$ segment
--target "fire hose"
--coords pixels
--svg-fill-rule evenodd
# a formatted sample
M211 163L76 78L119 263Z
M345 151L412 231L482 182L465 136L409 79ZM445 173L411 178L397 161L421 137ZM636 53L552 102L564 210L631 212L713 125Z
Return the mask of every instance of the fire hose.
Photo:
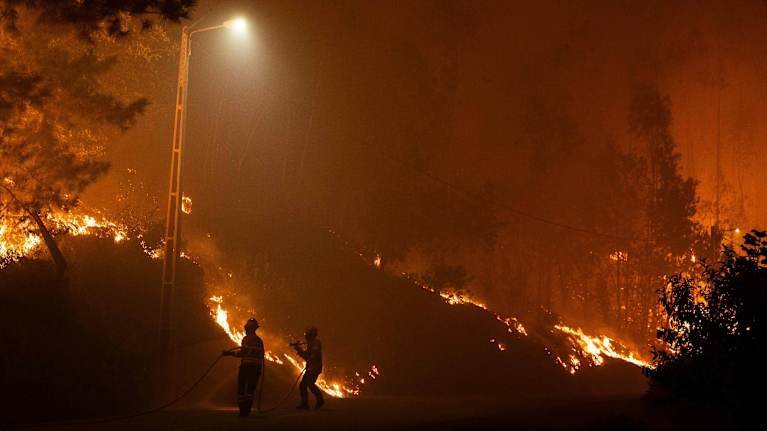
M261 402L263 390L264 375L264 371L265 367L262 367L262 373L261 378L259 384L259 392L257 406L257 410L261 413L268 413L275 410L283 405L289 398L291 394L292 394L301 378L305 374L306 368L301 371L289 390L283 398L276 405L269 409L261 409Z
M284 397L274 406L268 409L262 409L261 406L263 390L265 378L265 363L261 368L261 373L259 381L258 394L256 405L256 408L259 413L267 413L275 410L282 406L289 398L295 389L302 376L305 374L306 368L304 367L297 377ZM232 352L240 348L235 347L224 352Z
M148 415L162 411L174 405L190 394L208 375L213 369L224 355L220 354L216 358L198 379L182 393L170 401L154 408L147 410L129 414L96 419L90 419L54 422L44 422L21 424L13 424L6 427L7 429L32 428L100 424L120 421ZM275 410L283 405L288 399L295 389L299 381L304 374L306 369L304 368L281 401L272 408L264 410L260 409L263 390L264 372L266 366L262 366L261 377L259 384L259 392L257 406L258 413L267 413Z

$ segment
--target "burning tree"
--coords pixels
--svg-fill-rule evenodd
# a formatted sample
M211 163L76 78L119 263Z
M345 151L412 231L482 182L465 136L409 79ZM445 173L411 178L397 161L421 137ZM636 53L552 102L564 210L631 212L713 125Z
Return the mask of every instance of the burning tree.
M148 104L145 98L124 96L108 85L108 74L117 61L117 55L106 55L98 49L102 44L122 38L139 29L149 29L151 22L141 18L153 13L174 21L185 17L193 4L194 0L169 0L108 2L46 1L0 1L4 26L0 31L0 188L0 219L3 225L22 232L38 231L55 262L60 277L66 271L66 262L45 222L46 215L55 210L68 212L78 205L78 199L83 190L107 172L109 165L105 157L105 147L116 132L127 130Z
M695 274L678 274L672 277L668 286L659 290L661 304L666 316L666 326L656 334L662 345L653 351L656 368L646 370L656 388L666 388L676 395L709 403L720 403L741 407L754 406L757 399L751 396L764 391L763 354L766 348L767 282L767 232L753 231L746 235L739 254L730 246L724 246L721 263L712 266L702 263Z

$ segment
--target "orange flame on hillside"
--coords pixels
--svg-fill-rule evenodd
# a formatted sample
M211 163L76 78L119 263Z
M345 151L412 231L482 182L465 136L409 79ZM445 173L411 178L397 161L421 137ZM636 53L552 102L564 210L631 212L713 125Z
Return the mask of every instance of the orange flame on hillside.
M596 366L602 365L605 361L605 357L609 357L622 360L631 363L640 367L652 368L651 364L636 357L635 353L616 345L616 341L605 336L591 336L586 334L580 329L575 329L561 325L555 325L555 329L569 335L571 340L578 344L583 354L590 359L592 364ZM581 365L581 362L574 356L570 354L570 369L573 374Z
M562 325L555 325L554 328L568 335L568 339L571 344L571 352L568 356L568 362L554 354L554 360L573 375L582 365L582 360L578 357L592 361L590 366L598 366L605 363L604 356L622 360L641 367L652 367L649 363L640 359L638 354L629 350L616 340L603 336L590 336L582 332ZM463 293L453 293L441 291L422 283L407 273L401 273L400 275L414 284L431 293L438 294L448 305L466 305L473 306L492 314L497 320L506 326L507 332L524 336L528 336L528 331L517 318L503 316L490 309L486 304ZM374 253L371 260L370 253L361 252L332 229L328 229L329 234L344 244L362 258L364 262L380 270L384 270L380 264L383 257L380 253ZM628 252L617 250L609 256L610 260L619 262L628 260ZM492 343L501 351L505 351L509 347L493 340ZM553 354L547 347L543 347L546 353L551 356Z
M572 351L565 360L554 354L554 361L560 365L572 375L586 363L590 366L600 366L604 364L606 357L622 360L641 367L653 367L650 363L639 359L638 355L627 348L617 341L605 336L591 336L584 333L579 329L575 329L562 325L555 325L554 328L566 334L571 343ZM492 314L497 320L505 325L508 333L528 336L527 330L516 318L502 316L489 309L486 304L463 293L455 293L440 291L411 279L415 283L425 290L439 295L448 305L469 305L483 310ZM502 352L507 350L508 346L498 342L494 338L490 341ZM615 255L622 259L626 254ZM547 348L546 353L552 354Z

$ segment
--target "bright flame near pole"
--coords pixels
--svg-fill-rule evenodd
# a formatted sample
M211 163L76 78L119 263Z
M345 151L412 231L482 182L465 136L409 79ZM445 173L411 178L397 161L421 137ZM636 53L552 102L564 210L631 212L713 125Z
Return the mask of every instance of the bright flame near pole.
M217 304L216 310L212 313L215 318L217 324L225 331L232 341L240 346L245 335L243 332L232 330L228 322L228 312L222 307L223 297L219 296L214 296L209 299Z

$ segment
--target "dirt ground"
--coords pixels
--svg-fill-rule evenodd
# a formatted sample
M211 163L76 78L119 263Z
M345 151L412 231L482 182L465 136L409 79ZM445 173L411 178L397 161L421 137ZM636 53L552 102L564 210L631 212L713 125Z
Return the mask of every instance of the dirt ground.
M43 429L100 431L113 430L217 431L224 430L468 430L489 429L541 430L635 430L726 429L724 418L711 411L702 412L676 406L650 406L639 398L578 400L554 399L492 399L472 398L450 399L392 397L362 397L353 399L331 399L321 411L298 411L293 408L293 400L285 406L264 414L255 412L248 418L239 418L234 406L171 410L135 418L92 424L79 423L63 426L45 426Z

